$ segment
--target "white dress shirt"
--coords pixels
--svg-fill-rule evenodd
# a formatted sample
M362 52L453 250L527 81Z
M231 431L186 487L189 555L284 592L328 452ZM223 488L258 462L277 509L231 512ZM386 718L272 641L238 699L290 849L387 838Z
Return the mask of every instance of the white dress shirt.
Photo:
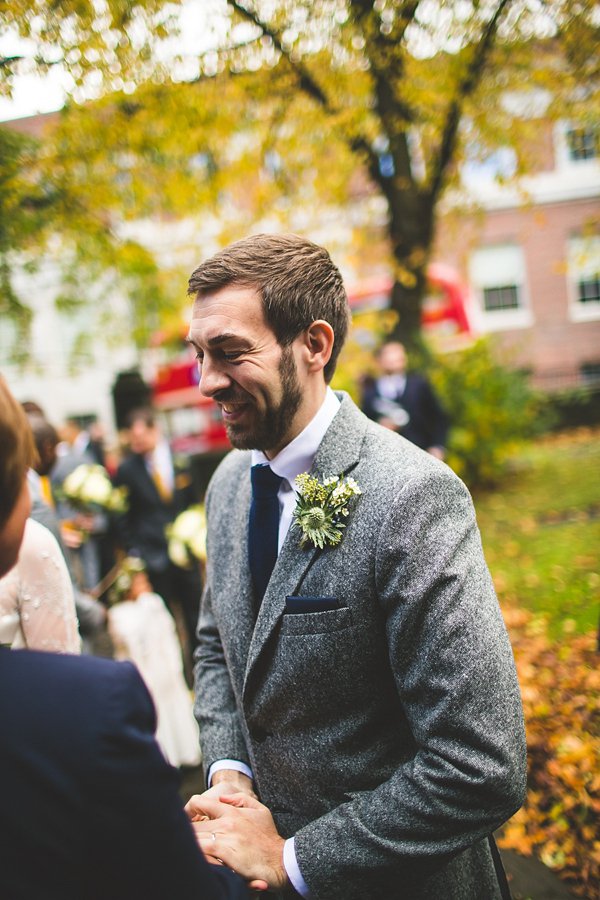
M170 449L167 439L161 438L157 443L153 451L146 456L144 461L147 469L151 477L158 475L161 483L168 494L172 495L174 491L175 481L174 467Z
M287 445L271 461L259 450L252 450L252 465L269 465L274 473L283 478L278 494L280 506L280 516L278 540L278 554L293 521L293 514L296 503L296 493L293 486L297 475L310 470L320 444L340 406L340 402L332 390L328 386L324 401L316 415L300 434ZM312 896L299 870L294 845L294 837L285 841L283 860L287 875L296 891L308 900ZM209 786L214 773L220 769L231 769L239 771L253 779L252 769L240 761L226 759L216 761L210 768L208 775ZM322 473L323 478L340 473Z
M397 397L403 394L406 386L406 374L392 374L380 376L377 380L377 390L381 397L395 401Z

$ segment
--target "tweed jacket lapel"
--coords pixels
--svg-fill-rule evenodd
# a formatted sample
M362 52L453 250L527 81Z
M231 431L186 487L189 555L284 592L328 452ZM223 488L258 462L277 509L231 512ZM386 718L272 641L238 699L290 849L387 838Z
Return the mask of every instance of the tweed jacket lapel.
M300 533L297 528L291 527L287 535L277 560L261 605L249 648L245 682L247 687L250 674L285 610L285 597L296 593L307 571L320 551L311 545L304 548L300 546ZM320 445L310 472L320 479L333 475L347 474L357 464L368 421L357 408L349 396L342 392L336 392L342 403ZM248 570L246 550L246 571Z

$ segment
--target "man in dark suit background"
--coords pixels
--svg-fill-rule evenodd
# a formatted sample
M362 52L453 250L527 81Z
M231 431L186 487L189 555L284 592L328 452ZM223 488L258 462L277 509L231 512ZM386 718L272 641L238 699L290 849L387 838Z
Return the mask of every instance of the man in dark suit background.
M12 900L131 900L140 896L147 900L242 900L249 895L242 881L226 869L209 865L201 854L177 792L179 773L166 763L153 736L155 717L152 701L134 665L108 660L2 648L0 652L0 896ZM36 457L28 421L0 375L0 577L15 564L31 504L25 473Z
M187 466L176 464L171 454L167 441L163 439L152 408L133 409L126 418L130 453L119 465L115 479L116 486L126 486L128 493L128 510L118 521L120 539L128 555L137 555L143 559L154 591L161 596L171 610L178 602L182 609L190 646L190 655L196 644L195 632L197 625L202 586L198 568L183 569L170 559L165 529L179 514L196 501L191 474Z
M405 438L438 458L443 459L448 423L447 417L429 381L420 374L407 372L407 356L403 345L395 340L383 344L378 355L378 362L382 373L377 379L365 379L361 407L363 412L370 418L400 434Z

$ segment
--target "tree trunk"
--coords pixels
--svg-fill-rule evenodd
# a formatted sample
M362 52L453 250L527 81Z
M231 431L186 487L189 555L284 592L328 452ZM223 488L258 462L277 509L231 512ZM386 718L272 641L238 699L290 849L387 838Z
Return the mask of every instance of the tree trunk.
M411 286L402 283L397 279L394 284L390 300L390 308L397 312L399 317L390 337L403 343L408 351L417 349L421 352L423 347L421 329L421 307L426 283L425 272L421 270L415 273L415 284Z

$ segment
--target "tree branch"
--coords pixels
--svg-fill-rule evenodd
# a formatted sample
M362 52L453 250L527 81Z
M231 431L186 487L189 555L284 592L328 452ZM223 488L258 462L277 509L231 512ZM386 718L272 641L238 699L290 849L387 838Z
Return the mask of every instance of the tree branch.
M335 115L341 112L330 103L329 99L306 67L300 62L293 61L289 53L284 48L277 33L267 26L253 11L246 8L236 0L228 0L229 5L245 18L261 29L263 34L271 39L275 47L288 62L292 70L296 75L301 90L315 101L327 115ZM378 158L365 137L346 135L344 139L348 146L355 151L361 151L367 154L369 170L378 172Z
M326 112L332 113L336 111L331 107L328 99L307 68L299 62L293 62L289 54L284 48L276 32L260 19L255 12L246 8L236 0L228 0L229 5L245 18L261 29L263 35L267 36L272 40L275 47L290 64L298 76L301 89L319 103Z
M440 190L445 172L451 160L456 143L458 128L465 100L472 94L479 81L497 31L499 20L506 7L510 4L511 0L501 0L486 27L479 42L474 48L472 58L463 77L458 84L454 99L449 108L428 195L430 204L434 205Z
M398 83L402 76L403 70L402 59L399 52L399 48L409 24L414 20L420 0L411 0L402 7L400 16L389 36L383 33L377 24L373 0L351 0L351 7L356 13L356 20L361 23L364 32L370 32L370 43L375 51L367 54L375 82L375 90L381 115L385 122L385 110L397 120L407 123L413 121L414 117L412 110L398 95L390 78L390 73L393 69L389 58L392 53L398 70L394 73L394 82ZM386 126L389 135L389 121ZM384 65L379 65L381 59Z

